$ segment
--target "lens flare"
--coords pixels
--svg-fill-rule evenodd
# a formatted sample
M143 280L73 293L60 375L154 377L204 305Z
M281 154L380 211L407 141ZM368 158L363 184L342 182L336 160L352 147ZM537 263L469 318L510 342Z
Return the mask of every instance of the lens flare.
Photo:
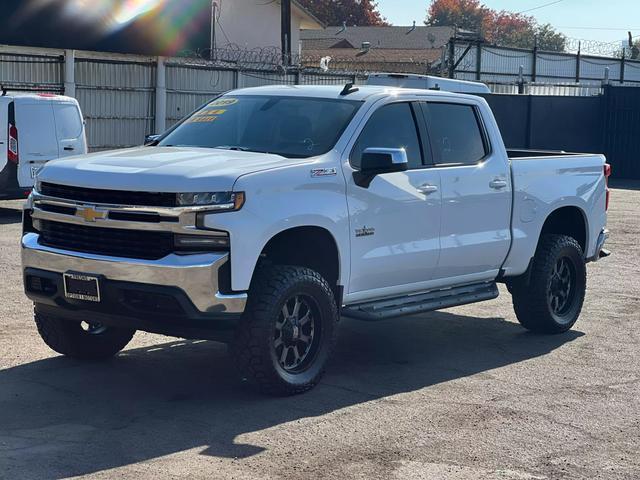
M116 23L121 25L128 23L145 14L157 8L164 0L127 0L116 11L113 17Z

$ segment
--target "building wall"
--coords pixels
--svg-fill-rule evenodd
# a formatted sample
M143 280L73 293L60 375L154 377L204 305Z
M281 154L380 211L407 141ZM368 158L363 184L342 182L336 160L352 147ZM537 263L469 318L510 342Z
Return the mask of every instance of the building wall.
M280 2L266 2L258 0L222 0L220 13L216 36L218 48L223 48L228 45L238 45L243 48L249 49L271 47L281 47L281 13ZM292 13L292 50L295 54L299 51L300 39L300 30L303 19L294 7Z

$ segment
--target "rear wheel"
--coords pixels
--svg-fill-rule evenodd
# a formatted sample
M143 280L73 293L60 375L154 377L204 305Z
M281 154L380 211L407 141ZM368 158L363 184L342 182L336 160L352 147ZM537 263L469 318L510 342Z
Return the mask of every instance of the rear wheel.
M514 308L517 318L526 329L542 333L561 333L570 329L576 322L580 314L584 300L586 287L586 268L581 247L574 238L563 235L544 235L541 239L534 258L529 283L515 281L511 286Z
M135 334L135 330L125 329L105 326L99 323L90 321L82 322L41 314L36 309L35 320L40 336L49 347L58 353L74 358L85 360L102 360L112 357L126 347Z
M236 334L233 349L236 364L241 375L264 392L277 395L290 395L304 392L312 388L320 379L334 344L337 331L338 313L333 293L327 282L316 272L307 268L291 266L269 266L258 272L250 290L250 299Z

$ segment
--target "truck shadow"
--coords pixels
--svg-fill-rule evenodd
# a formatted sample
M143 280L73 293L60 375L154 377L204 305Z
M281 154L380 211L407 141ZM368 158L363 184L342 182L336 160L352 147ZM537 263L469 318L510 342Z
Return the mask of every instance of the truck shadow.
M105 364L83 364L59 356L0 371L0 456L6 478L59 478L94 473L196 448L203 455L230 458L246 458L269 449L269 444L254 445L235 442L238 435L259 431L300 419L319 416L357 404L430 387L440 383L485 372L546 354L583 335L574 331L558 336L538 336L526 332L518 325L499 318L471 318L443 311L404 319L372 324L343 319L340 338L333 360L323 381L316 389L304 395L290 398L269 398L256 393L237 382L224 345L208 342L177 341L127 351Z

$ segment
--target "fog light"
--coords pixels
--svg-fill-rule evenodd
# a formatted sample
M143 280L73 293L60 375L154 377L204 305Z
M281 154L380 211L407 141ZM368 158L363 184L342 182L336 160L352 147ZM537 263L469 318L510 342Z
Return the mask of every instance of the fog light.
M213 250L228 249L230 245L229 237L228 234L222 234L214 236L206 235L175 235L174 240L174 244L178 249L197 250Z

